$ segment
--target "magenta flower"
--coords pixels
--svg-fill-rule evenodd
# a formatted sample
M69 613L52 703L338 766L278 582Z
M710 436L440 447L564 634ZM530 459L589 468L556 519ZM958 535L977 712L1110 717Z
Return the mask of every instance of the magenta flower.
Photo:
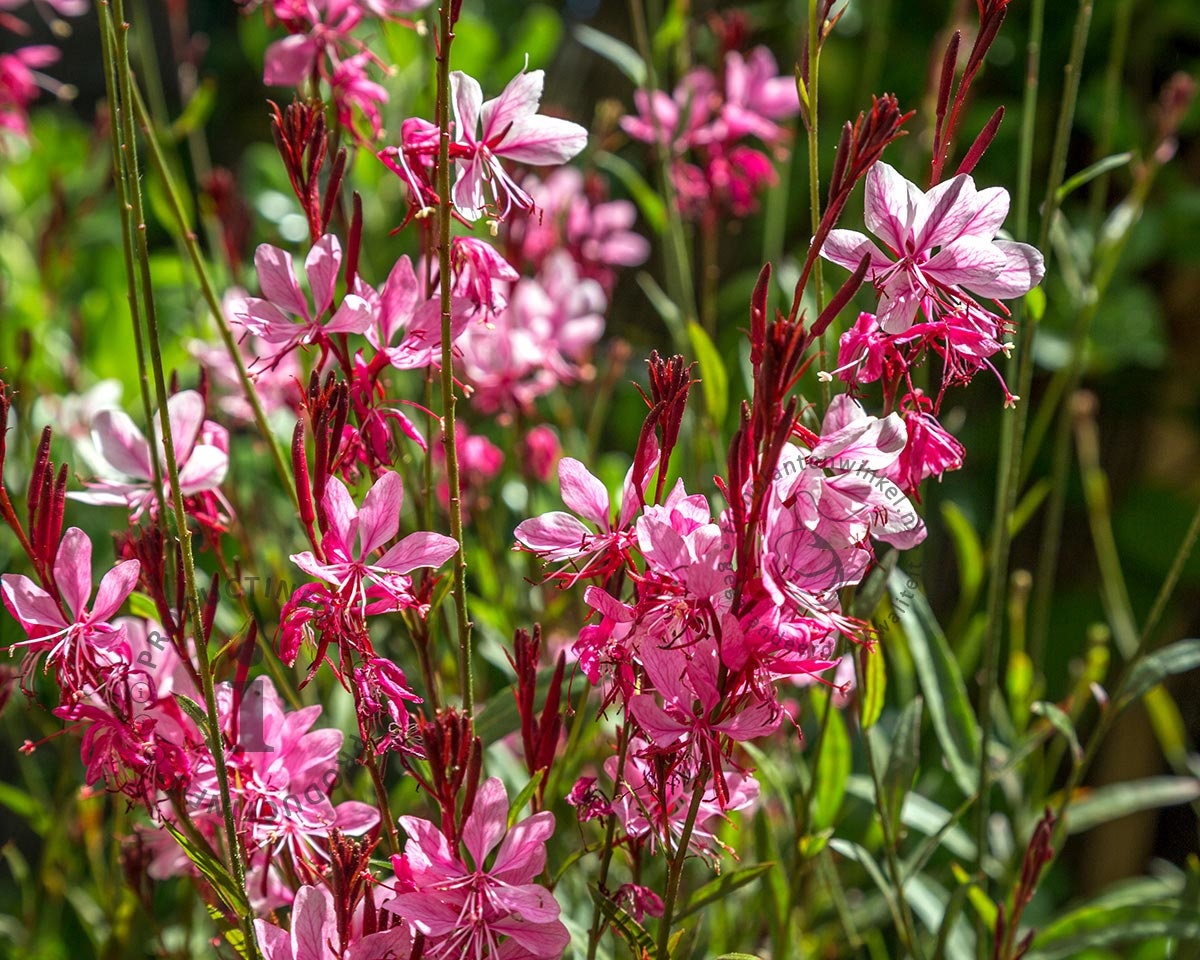
M800 104L795 77L779 73L775 58L767 47L758 46L744 56L739 51L729 51L725 56L725 102L721 108L720 123L723 127L724 139L735 139L751 134L769 145L784 139L785 131L774 121L794 116L799 112Z
M330 524L321 542L322 559L309 550L290 557L304 572L334 585L347 608L357 607L363 615L415 605L409 572L420 567L438 568L457 552L458 544L452 537L430 532L418 532L406 536L377 559L371 560L371 554L397 535L404 490L398 473L388 472L378 479L366 496L361 509L356 507L344 484L336 477L330 478L322 503Z
M500 158L533 165L558 165L570 160L586 146L587 132L583 127L565 120L537 115L543 89L544 71L518 73L497 98L484 102L481 87L477 81L459 70L451 74L456 132L455 152L459 174L453 189L454 204L464 218L471 221L479 219L487 208L493 209L498 218L505 218L513 208L531 209L532 201L502 167Z
M51 45L31 45L12 52L0 54L0 131L6 130L23 137L28 136L28 108L37 98L42 87L52 82L37 71L59 60L59 51Z
M260 919L255 919L255 929L264 960L395 960L404 960L410 955L412 939L407 927L402 924L385 931L370 934L343 945L338 930L337 913L332 893L326 886L305 886L297 892L292 908L289 932Z
M552 893L532 880L546 867L545 841L554 833L554 816L548 812L537 813L507 829L509 799L501 781L491 777L480 786L461 835L471 862L467 863L433 822L413 817L398 818L409 837L403 854L393 857L399 895L385 905L427 938L424 956L432 960L500 958L551 960L561 957L569 942L569 934L559 918L560 908ZM499 849L489 867L487 862L499 844Z
M255 264L264 298L245 298L230 304L230 313L251 333L270 345L271 354L266 358L272 365L297 346L316 343L325 346L331 335L341 333L365 333L375 316L369 303L357 294L347 294L329 320L322 320L333 304L337 279L342 260L342 248L336 236L328 233L316 242L305 259L305 269L313 301L311 308L297 281L291 254L268 244L261 244L256 251Z
M136 521L144 510L158 508L150 444L128 415L119 410L101 410L93 419L92 440L109 475L87 484L91 492L67 494L70 499L93 505L124 505L133 511L132 519ZM217 424L206 420L204 400L198 392L186 389L168 399L168 420L170 424L181 491L185 498L212 497L228 510L218 490L228 468L228 439L226 431ZM164 496L170 501L171 494L158 413L154 417L153 430L164 483Z
M1009 210L1008 192L999 186L977 191L972 177L963 174L923 192L885 162L876 162L866 177L866 227L886 244L888 256L865 234L839 228L831 231L821 250L821 256L854 271L864 256L870 257L870 278L881 294L878 322L888 334L904 333L913 323L919 308L931 322L940 314L961 312L964 304L972 304L969 294L999 300L1023 295L1039 283L1044 273L1043 257L1035 248L1026 244L994 239Z
M92 543L80 528L71 527L64 533L53 567L55 585L65 607L26 576L5 573L0 578L4 604L25 630L29 639L11 645L9 653L24 647L32 656L26 672L40 656L45 656L45 670L54 666L66 700L74 699L86 687L94 688L101 685L105 671L129 660L125 628L108 623L135 587L140 573L138 560L128 560L118 564L103 576L92 607L88 607L92 594Z

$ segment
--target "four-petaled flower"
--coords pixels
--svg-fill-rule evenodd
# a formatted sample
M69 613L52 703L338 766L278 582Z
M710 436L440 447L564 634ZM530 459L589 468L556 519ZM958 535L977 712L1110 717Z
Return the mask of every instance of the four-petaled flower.
M919 308L931 320L944 313L959 313L970 301L969 295L1003 300L1025 294L1041 281L1044 271L1043 255L1027 244L994 239L1009 210L1009 193L999 186L977 191L972 177L964 174L938 184L925 193L884 162L876 162L867 174L865 210L866 227L885 243L891 256L883 252L867 235L851 230L833 229L821 249L821 256L854 271L865 255L871 258L868 276L880 291L879 324L887 334L901 334L911 326Z

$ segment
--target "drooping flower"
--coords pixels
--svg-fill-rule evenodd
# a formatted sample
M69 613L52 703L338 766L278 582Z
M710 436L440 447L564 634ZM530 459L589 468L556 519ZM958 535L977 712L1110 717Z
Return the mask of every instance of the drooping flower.
M1045 269L1041 253L1027 244L995 239L1009 209L1009 193L999 186L977 191L973 178L963 173L924 192L881 160L867 173L865 215L867 228L887 246L886 254L865 234L845 229L833 229L821 249L821 256L854 271L864 256L871 258L868 276L880 292L879 324L887 334L906 332L920 309L931 322L944 313L957 313L974 296L999 300L1024 295L1041 281Z
M451 74L452 100L456 124L455 153L459 174L453 189L453 201L460 214L469 221L478 220L489 207L499 219L506 218L513 208L530 209L533 201L502 167L501 158L533 165L555 165L567 162L586 146L588 132L582 127L566 120L542 116L537 113L543 90L544 71L536 70L518 74L497 98L484 102L481 87L477 81L459 70Z
M507 829L509 802L505 788L499 779L489 778L479 788L461 834L469 862L432 822L407 816L398 819L409 838L403 853L393 857L398 896L386 905L426 938L425 957L435 960L522 958L529 960L558 960L571 939L559 917L560 908L552 893L534 881L546 864L545 842L554 832L554 816L548 812L537 813Z

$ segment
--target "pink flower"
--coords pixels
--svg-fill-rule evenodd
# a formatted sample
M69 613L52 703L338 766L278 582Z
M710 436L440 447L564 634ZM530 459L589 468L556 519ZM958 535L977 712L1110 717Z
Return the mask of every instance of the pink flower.
M495 247L485 241L470 237L454 237L451 254L455 272L454 292L472 303L475 310L494 315L504 310L508 303L508 285L518 280L520 275Z
M59 51L51 45L33 45L19 49L12 53L0 53L0 131L7 130L23 137L28 136L28 108L38 97L40 88L51 82L36 71L59 60Z
M491 777L480 786L462 831L462 840L470 859L469 864L435 825L425 820L407 816L398 818L409 838L403 854L393 857L399 895L385 905L426 937L425 956L433 960L479 960L500 957L529 960L553 960L562 956L570 940L555 898L546 888L531 881L546 867L545 841L554 833L554 815L546 811L520 821L510 830L506 827L509 803L502 781ZM489 867L488 860L499 845L499 849Z
M366 496L361 509L356 507L344 484L336 477L330 478L322 503L330 524L321 541L321 560L311 550L292 555L291 560L305 572L335 586L340 600L348 609L358 608L362 615L398 609L415 604L408 572L421 567L438 568L457 552L457 543L452 537L430 532L418 532L406 536L377 559L371 559L371 554L397 535L404 490L398 473L388 472L378 479Z
M455 152L459 173L453 192L454 205L466 220L477 221L488 207L502 220L513 208L530 209L533 202L502 167L500 158L533 165L558 165L570 160L586 146L588 132L578 125L562 119L539 116L537 112L543 91L544 71L518 73L498 98L484 102L481 88L477 81L459 70L451 74L454 115L456 120Z
M994 239L1009 210L1008 192L998 186L977 192L973 179L965 174L944 182L925 193L884 162L875 163L866 178L866 226L884 242L891 257L881 251L869 237L856 231L837 229L830 232L820 255L853 271L865 255L871 259L869 276L880 292L879 324L889 334L904 333L912 324L919 308L932 321L941 313L955 313L972 302L967 294L999 300L1023 295L1040 282L1044 272L1043 258L1037 250L1026 244Z
M540 482L546 482L562 456L562 448L558 437L553 428L544 424L540 424L529 430L523 441L523 458L531 475Z
M67 494L69 498L92 505L125 505L133 511L132 519L136 521L145 509L158 509L150 445L128 415L119 410L102 410L93 419L92 439L100 458L109 469L109 475L87 485L92 492ZM218 490L228 468L228 435L224 428L204 419L205 409L204 400L198 392L186 389L168 399L168 413L181 491L185 498L214 499L229 511ZM169 504L171 495L159 419L156 412L153 427L166 496ZM205 516L216 516L216 510L208 510Z
M54 667L66 700L74 700L87 688L100 687L107 671L130 660L125 629L109 622L135 587L140 573L140 562L131 559L116 565L103 576L92 607L87 606L92 596L92 543L82 529L71 527L64 533L53 565L54 582L62 603L27 577L13 573L0 576L4 604L24 629L29 639L13 644L8 651L24 648L33 656L26 666L26 673L40 657L45 656L45 670Z
M441 319L439 299L424 296L409 256L402 256L395 264L378 293L356 277L355 290L372 309L373 322L365 329L366 339L394 368L405 370L441 364ZM468 304L458 297L452 299L452 339L456 339L466 325Z
M266 359L273 364L297 346L317 343L325 347L331 335L341 333L364 333L371 325L374 315L368 302L356 294L347 294L337 310L328 321L321 320L332 305L342 258L341 246L336 236L327 233L314 244L305 260L305 269L313 299L312 308L297 282L291 254L268 244L261 244L256 251L255 263L264 298L245 298L230 304L230 312L249 332L267 343L272 351Z
M326 886L305 886L298 891L292 906L289 933L261 919L255 919L255 929L264 960L385 960L406 960L411 951L412 939L407 926L401 925L356 939L345 945L341 944L333 895Z
M721 109L720 122L724 128L724 139L752 135L768 144L777 143L786 133L773 121L797 115L800 105L795 77L787 74L779 75L776 60L768 48L759 45L744 57L739 51L728 51L725 56L725 101Z
M931 402L918 391L906 399L902 415L906 425L908 438L904 450L894 463L884 470L884 474L907 491L915 492L922 481L931 476L941 477L947 470L956 470L962 467L965 451L961 443L945 430L929 410Z

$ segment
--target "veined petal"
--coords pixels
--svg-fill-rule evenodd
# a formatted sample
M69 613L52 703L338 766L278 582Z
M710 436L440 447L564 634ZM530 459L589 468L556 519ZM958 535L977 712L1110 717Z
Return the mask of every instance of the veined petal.
M554 511L521 522L514 531L515 538L532 552L546 555L548 559L559 560L578 555L582 550L588 538L595 535L574 516L562 511Z
M290 253L268 244L262 244L256 249L255 264L262 292L265 298L277 306L290 313L308 319L308 308L295 275L293 261Z
M338 477L329 477L322 504L328 516L331 530L347 551L352 550L358 529L358 510L344 484Z
M458 161L459 174L452 192L454 206L467 221L476 221L481 216L486 202L483 191L483 165L481 159L477 153L467 162Z
M487 857L500 841L506 831L508 808L508 797L502 782L494 777L486 780L478 789L471 812L463 828L462 839L472 858L476 870L482 870Z
M55 581L69 609L77 620L87 606L92 593L92 542L80 528L72 527L65 532L60 543L54 566Z
M887 257L869 237L856 231L844 229L835 229L830 231L820 252L821 256L851 271L855 270L864 256L870 256L870 269L876 273L884 271L893 266L893 261Z
M27 632L32 634L31 627L40 628L50 632L55 632L67 626L57 605L49 594L24 575L6 574L0 575L0 587L5 605L13 616L20 622Z
M868 229L881 239L899 255L906 253L917 209L924 195L915 185L908 181L886 162L878 161L871 168L866 177L865 198L865 222Z
M375 566L396 573L405 574L416 568L424 567L439 568L457 552L459 544L452 538L442 534L421 531L408 535L391 548L376 562Z
M974 209L971 219L962 229L962 235L974 236L989 240L993 239L1008 215L1010 204L1009 192L1001 187L992 187L976 192L974 199Z
M582 151L587 143L587 131L582 126L563 119L535 115L516 121L499 144L492 149L495 154L519 162L534 165L553 165L565 163Z
M128 415L119 410L103 410L93 419L92 439L103 459L119 473L142 480L149 480L153 473L147 441Z
M546 810L516 823L505 836L490 872L492 876L507 883L525 883L537 876L544 869L546 858L545 843L553 834L555 826L555 816Z
M356 556L365 558L380 546L395 537L399 529L399 517L403 502L403 485L398 473L390 471L379 478L368 493L358 514L361 547Z
M255 919L254 924L260 950L266 960L293 960L290 935L281 928L260 919Z
M311 73L319 48L318 42L307 34L294 34L272 43L267 49L264 58L264 70L263 83L268 86L299 87Z
M293 906L291 921L291 937L294 960L327 960L331 953L329 944L338 942L338 938L332 894L326 887L303 886L297 894Z
M961 285L973 289L977 285L990 283L998 277L1006 264L1006 255L990 241L969 237L962 237L943 248L924 265L923 271L932 281L949 286Z
M1010 241L998 240L992 242L992 246L1004 257L1004 264L1000 272L994 279L983 282L962 282L966 287L978 296L1000 299L1006 299L1023 295L1041 282L1045 271L1043 256L1037 249L1027 244Z
M541 99L544 83L544 70L518 73L508 84L500 95L482 104L482 142L488 142L505 132L506 128L525 118L535 114Z
M456 126L456 140L475 144L478 128L480 109L483 102L482 90L478 82L473 78L461 71L451 71L450 78L452 93L452 103Z
M966 224L970 222L976 209L974 180L969 176L964 174L935 185L926 193L918 207L912 229L913 237L912 242L914 251L925 251L952 243L962 235Z
M332 318L323 328L325 333L365 333L370 327L375 318L375 311L367 300L355 294L347 294Z
M590 473L580 461L564 456L559 462L558 469L561 494L564 503L577 514L597 524L603 529L608 529L610 522L610 501L608 491L600 480Z
M314 244L305 260L305 268L308 278L314 306L313 319L319 318L331 305L334 295L336 282L342 259L342 252L340 243L334 234L325 234Z
M900 275L886 285L882 291L876 318L883 332L892 335L904 333L911 327L925 292L922 288L914 287L905 275Z
M107 620L114 614L136 586L140 572L140 564L138 560L132 559L120 563L104 575L99 586L91 614L93 619L102 621Z

